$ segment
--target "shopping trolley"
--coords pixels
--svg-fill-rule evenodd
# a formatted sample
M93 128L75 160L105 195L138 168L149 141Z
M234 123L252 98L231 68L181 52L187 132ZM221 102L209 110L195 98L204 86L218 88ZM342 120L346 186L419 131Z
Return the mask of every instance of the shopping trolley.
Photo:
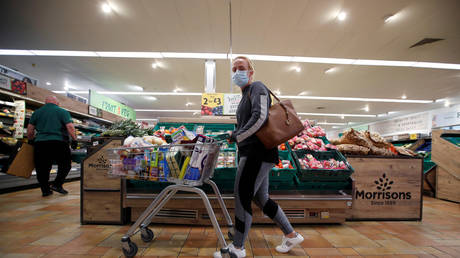
M108 158L112 164L108 175L122 177L129 179L146 180L174 183L162 190L121 239L123 254L128 257L134 257L139 249L136 244L129 239L136 233L141 232L141 239L145 242L153 241L154 233L148 227L154 217L171 198L179 191L191 192L199 195L203 201L219 241L220 251L223 257L237 257L232 253L230 253L224 237L209 200L205 192L197 187L208 183L212 188L220 205L229 228L228 237L233 240L233 224L217 185L210 179L213 175L223 138L228 135L221 135L213 138L198 135L196 142L192 143L142 147L125 147L108 149Z

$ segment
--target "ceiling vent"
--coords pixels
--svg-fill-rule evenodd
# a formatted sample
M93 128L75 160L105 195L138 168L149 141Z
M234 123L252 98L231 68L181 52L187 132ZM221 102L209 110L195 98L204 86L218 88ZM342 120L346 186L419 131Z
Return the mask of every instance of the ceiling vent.
M433 43L438 41L445 40L441 38L425 38L416 43L409 47L412 48L417 47L423 45Z

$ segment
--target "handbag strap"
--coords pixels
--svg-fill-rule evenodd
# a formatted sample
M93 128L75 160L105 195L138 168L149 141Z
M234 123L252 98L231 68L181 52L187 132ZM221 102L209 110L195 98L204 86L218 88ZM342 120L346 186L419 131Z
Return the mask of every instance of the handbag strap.
M269 91L270 95L272 95L284 110L285 112L286 118L285 122L288 126L290 123L289 113L286 107L274 93L267 87L265 88ZM249 100L250 102L250 90L248 93Z

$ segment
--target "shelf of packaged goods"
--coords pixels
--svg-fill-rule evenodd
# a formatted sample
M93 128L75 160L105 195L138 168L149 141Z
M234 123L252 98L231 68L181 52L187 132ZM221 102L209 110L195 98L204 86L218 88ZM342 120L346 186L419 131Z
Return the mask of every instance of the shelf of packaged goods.
M102 133L103 131L103 130L99 128L91 127L81 125L77 125L76 123L75 128L82 130L90 131L98 133Z
M9 114L2 112L0 112L0 117L5 117L14 118L14 115L13 114Z

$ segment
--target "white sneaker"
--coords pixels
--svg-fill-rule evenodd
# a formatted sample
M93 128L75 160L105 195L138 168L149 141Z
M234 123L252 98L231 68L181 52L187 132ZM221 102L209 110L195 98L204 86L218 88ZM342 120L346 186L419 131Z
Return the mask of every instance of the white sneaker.
M282 244L276 247L276 251L280 253L285 253L289 252L292 248L304 241L304 240L303 236L298 233L297 232L297 236L293 238L290 238L283 236Z
M246 257L246 253L245 249L236 249L233 244L229 244L228 246L229 252L233 253L234 254L239 258ZM213 257L216 258L222 258L222 255L220 251L218 251L214 253Z

